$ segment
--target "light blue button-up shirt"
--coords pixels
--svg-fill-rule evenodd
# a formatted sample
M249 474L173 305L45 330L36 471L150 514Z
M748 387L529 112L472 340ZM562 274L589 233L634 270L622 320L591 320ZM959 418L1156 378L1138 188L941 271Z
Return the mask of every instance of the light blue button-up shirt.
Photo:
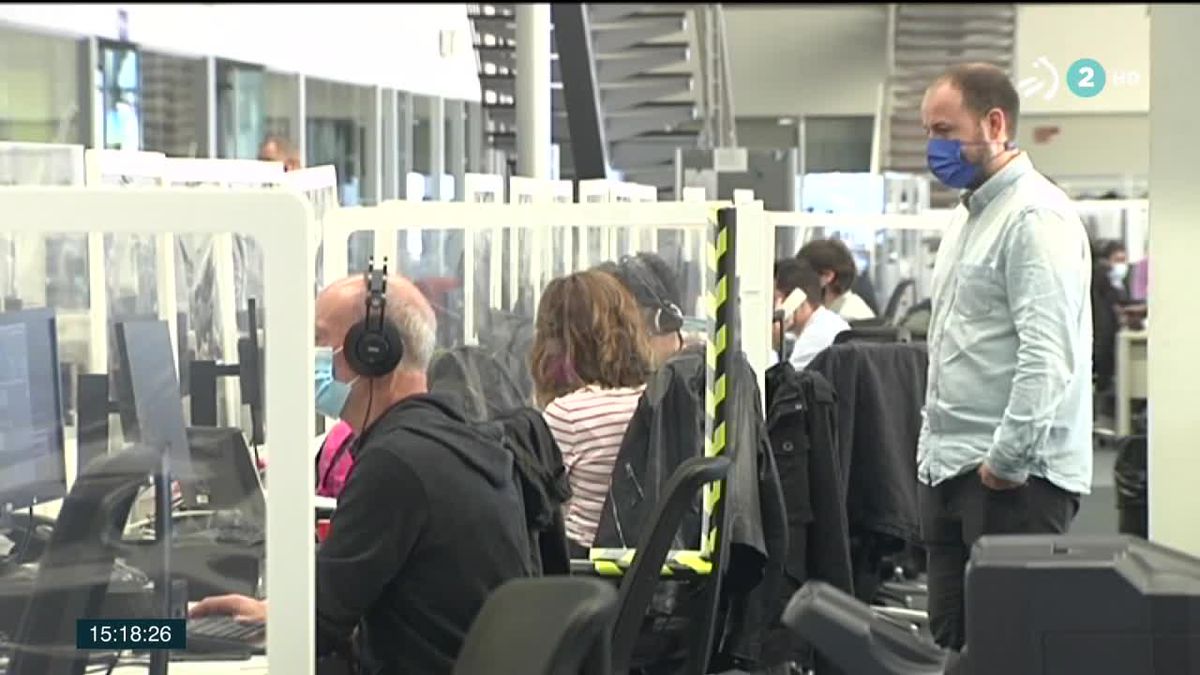
M1092 468L1092 411L1091 388L1092 336L1090 292L1091 258L1088 238L1070 198L1038 172L1023 152L963 200L941 242L934 271L931 324L928 332L929 378L918 456L919 480L931 486L977 468L985 459L998 477L1023 483L1029 475L1039 476L1066 490L1082 494L1090 491Z

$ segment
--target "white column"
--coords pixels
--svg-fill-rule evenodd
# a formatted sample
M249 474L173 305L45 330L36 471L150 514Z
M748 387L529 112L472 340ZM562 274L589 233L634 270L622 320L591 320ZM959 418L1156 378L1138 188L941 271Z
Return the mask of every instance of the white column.
M1200 362L1195 353L1196 334L1200 334L1200 319L1191 289L1194 285L1195 252L1200 249L1200 233L1195 220L1200 211L1200 194L1196 190L1200 175L1194 159L1200 152L1200 139L1192 130L1192 112L1200 103L1200 89L1180 84L1194 81L1195 36L1200 34L1200 6L1155 4L1151 6L1150 177L1150 255L1151 273L1148 381L1150 407L1149 436L1149 534L1154 541L1200 556L1200 530L1195 523L1196 512L1200 512L1200 492L1196 488L1196 478L1200 470L1200 455L1196 451L1197 425L1194 402L1200 399Z
M446 110L445 99L439 96L429 97L430 140L429 145L429 180L433 181L431 193L434 201L442 201L448 197L442 194L441 184L442 186L441 176L445 173L446 167L445 157L446 151L446 139L445 128Z
M399 167L400 161L399 121L396 91L391 89L382 89L382 116L383 122L382 145L381 149L383 162L383 188L381 192L381 201L398 199L400 195L399 185L400 181Z
M295 112L296 126L292 131L291 135L301 162L301 166L308 166L307 143L307 110L306 77L302 74L296 74L296 105Z
M449 158L446 168L447 172L454 177L454 195L444 195L443 199L451 199L455 201L464 201L465 197L464 177L466 172L466 136L465 103L460 100L449 100L445 106L445 110L449 124L449 136L447 140L447 146Z
M213 158L219 157L218 120L217 71L216 58L208 55L205 59L205 91L204 95L205 113L205 137L206 147L204 157Z
M550 168L552 129L551 69L550 65L551 43L551 13L549 3L517 4L516 9L517 72L515 95L517 109L518 175L543 179L550 179Z

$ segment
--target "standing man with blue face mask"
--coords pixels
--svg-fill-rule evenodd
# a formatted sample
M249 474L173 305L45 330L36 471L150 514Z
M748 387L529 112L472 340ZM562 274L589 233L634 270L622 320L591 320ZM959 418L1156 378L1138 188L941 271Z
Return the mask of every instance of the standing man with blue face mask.
M314 395L320 413L349 422L358 440L353 449L354 463L334 514L328 536L317 551L316 608L318 656L358 654L362 673L414 673L449 674L468 629L489 593L507 580L529 575L531 567L523 504L515 482L512 455L495 439L484 435L467 423L455 400L428 393L425 374L435 349L436 329L433 310L413 283L382 271L344 279L324 289L316 301ZM205 598L190 612L194 617L224 613L244 621L265 620L266 602L240 596Z
M965 568L974 541L984 534L1065 533L1078 510L1080 495L1090 491L1092 447L1091 366L1092 355L1091 258L1088 237L1069 198L1035 169L1028 156L1014 145L1020 97L1004 72L989 64L970 64L951 68L928 88L921 108L928 139L928 166L940 182L965 192L939 249L934 274L931 321L928 336L929 370L924 419L918 450L922 534L928 554L929 608L933 636L944 647L962 650L965 640L963 589Z

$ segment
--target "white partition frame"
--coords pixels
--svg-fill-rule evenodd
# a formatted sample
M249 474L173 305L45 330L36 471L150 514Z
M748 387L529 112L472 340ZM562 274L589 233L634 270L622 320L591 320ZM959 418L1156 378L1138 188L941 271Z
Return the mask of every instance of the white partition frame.
M270 443L287 449L309 448L315 422L309 365L314 360L313 337L312 266L297 266L294 261L314 258L309 230L314 227L311 205L297 195L286 191L189 189L101 188L91 189L31 188L0 188L0 208L5 213L4 230L20 234L111 232L116 233L223 233L233 231L255 237L263 245L266 293L271 302L265 303L266 325L276 327L266 333L265 410L268 420L291 420L296 423L272 425ZM267 592L270 600L267 623L267 651L272 671L294 675L313 675L315 668L315 563L312 527L314 468L306 452L278 452L271 465L272 480L267 499Z
M360 231L374 231L377 243L390 231L393 242L396 232L424 229L462 229L464 233L464 251L473 253L477 234L505 229L526 230L533 238L542 240L541 249L548 250L552 228L603 228L607 231L624 228L633 231L663 227L680 229L704 237L713 205L680 202L563 204L557 203L515 205L424 202L414 203L396 200L372 208L340 209L328 216L324 224L324 246L326 251L345 251L351 234ZM474 321L474 266L464 265L464 339L467 344L476 344L477 336ZM327 279L343 278L348 272L348 259L343 255L324 257L324 274ZM584 269L602 261L580 260L575 269ZM539 290L548 279L531 278L532 285ZM494 282L501 271L494 264L491 272ZM469 261L472 256L466 254L463 259ZM498 308L498 303L491 303L492 308Z
M86 184L90 187L119 186L161 186L165 180L165 153L102 149L85 149L84 156ZM89 265L89 286L92 297L104 300L99 304L92 303L91 311L92 322L90 344L93 372L106 372L108 368L108 305L104 248L105 232L89 232L88 237ZM178 334L175 259L175 238L172 232L161 232L155 237L156 287L159 320L166 321L173 346L178 344ZM180 369L178 350L171 350L177 373Z

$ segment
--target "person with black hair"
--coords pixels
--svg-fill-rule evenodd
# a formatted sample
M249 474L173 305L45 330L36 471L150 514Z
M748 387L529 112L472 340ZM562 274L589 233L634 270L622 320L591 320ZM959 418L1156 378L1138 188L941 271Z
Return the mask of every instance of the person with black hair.
M820 274L824 305L847 321L853 321L874 319L876 314L867 303L852 290L858 275L857 265L851 252L844 242L838 239L822 239L808 242L797 252L797 257L805 259Z
M797 336L788 360L796 370L802 370L822 351L832 345L837 336L851 327L844 319L823 305L820 274L805 258L789 258L775 262L775 310L784 309L783 329ZM795 293L804 297L798 304L788 301Z
M1091 288L1093 312L1093 370L1095 390L1101 401L1100 412L1110 413L1110 393L1115 372L1116 340L1122 325L1121 307L1129 303L1129 294L1125 286L1128 275L1127 251L1123 243L1113 240L1096 242Z
M684 347L684 341L682 336L683 316L681 306L682 300L675 274L661 257L651 252L640 252L634 255L622 257L618 262L604 262L594 269L611 274L621 281L640 307L649 338L651 353L651 365L655 369Z

